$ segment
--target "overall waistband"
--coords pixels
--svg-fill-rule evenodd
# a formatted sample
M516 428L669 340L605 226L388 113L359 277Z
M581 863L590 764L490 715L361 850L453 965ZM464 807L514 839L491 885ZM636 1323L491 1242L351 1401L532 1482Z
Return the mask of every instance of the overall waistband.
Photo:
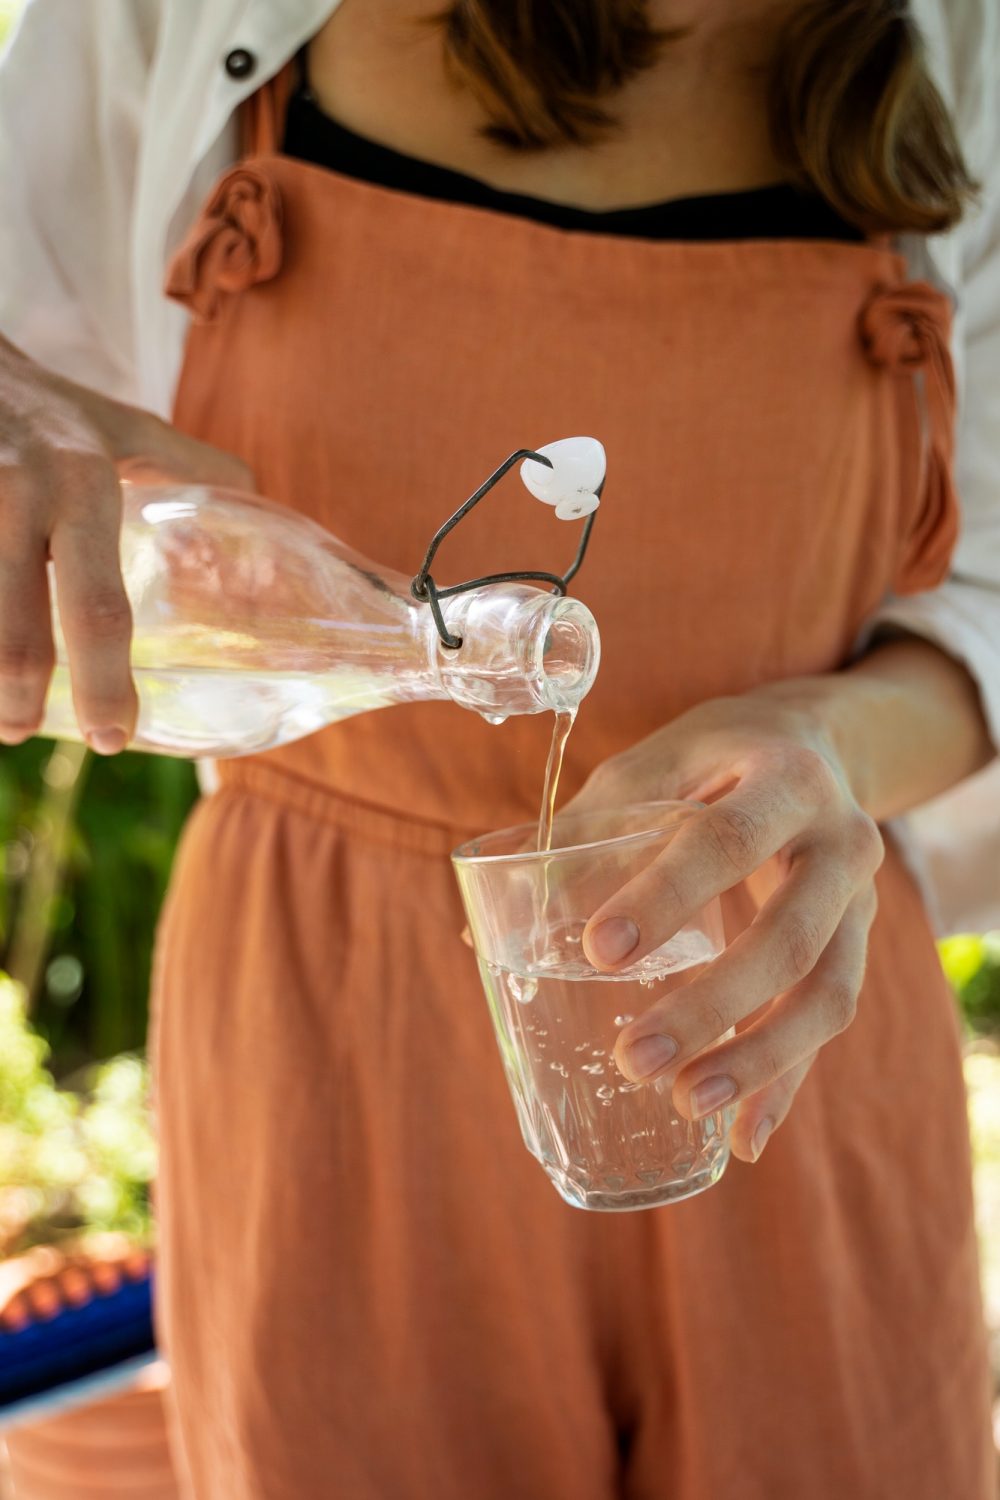
M307 780L277 765L250 756L217 761L218 792L235 792L262 798L348 832L407 851L446 858L457 846L481 833L483 829L469 829L437 822L344 795L335 788Z

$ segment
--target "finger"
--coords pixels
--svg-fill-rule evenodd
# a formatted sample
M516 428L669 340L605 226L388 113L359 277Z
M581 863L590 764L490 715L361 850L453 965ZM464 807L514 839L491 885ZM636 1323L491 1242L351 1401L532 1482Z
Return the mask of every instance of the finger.
M780 1124L805 1073L802 1068L822 1046L847 1028L853 1020L864 974L869 930L875 913L874 886L856 895L821 959L807 979L772 1002L760 1017L743 1031L697 1057L679 1072L672 1083L672 1097L678 1112L693 1121L728 1105L740 1104L731 1138L736 1154L752 1161L752 1142L758 1124L767 1117Z
M787 1116L796 1095L818 1056L817 1050L801 1063L789 1070L771 1086L744 1102L737 1111L729 1133L730 1150L736 1158L752 1163L759 1159L774 1132Z
M633 1081L646 1081L669 1065L680 1065L779 994L793 988L811 972L834 935L859 885L871 881L873 855L862 851L851 825L846 825L837 838L796 858L781 886L758 913L753 922L701 974L669 990L619 1034L624 1066Z
M121 573L119 549L121 494L113 471L107 467L91 469L86 483L80 482L73 495L73 504L57 519L49 546L55 570L60 620L70 669L74 705L80 728L93 748L102 753L115 753L132 738L139 708L129 666L132 616Z
M174 427L149 413L128 409L128 421L122 423L121 437L113 431L112 443L120 476L136 482L173 478L182 481L251 491L255 489L254 473L248 464L233 454L180 432Z
M756 783L746 778L737 790L684 821L662 853L591 916L582 936L585 954L598 970L606 971L645 955L662 944L713 898L748 876L800 832L808 817L806 810L773 779Z
M13 507L4 506L0 531L0 740L9 744L19 743L36 733L42 721L46 697L55 659L45 555L46 542L43 530L23 509L19 514Z

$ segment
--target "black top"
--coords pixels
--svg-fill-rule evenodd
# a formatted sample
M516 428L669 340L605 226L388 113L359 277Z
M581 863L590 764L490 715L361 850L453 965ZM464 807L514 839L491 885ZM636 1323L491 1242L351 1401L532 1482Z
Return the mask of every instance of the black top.
M471 176L427 162L381 145L348 129L321 110L306 86L297 88L289 103L283 146L285 154L371 184L434 199L461 203L527 218L565 230L592 232L655 240L819 239L864 242L863 231L841 219L822 198L787 183L721 194L686 197L638 207L606 211L593 211L558 205L536 197L497 190Z

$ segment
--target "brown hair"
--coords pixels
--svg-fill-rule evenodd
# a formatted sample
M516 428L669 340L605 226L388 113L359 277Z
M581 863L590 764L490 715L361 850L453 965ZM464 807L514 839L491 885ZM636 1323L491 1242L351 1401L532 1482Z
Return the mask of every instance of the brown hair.
M942 231L957 222L974 187L944 103L927 70L921 36L903 0L802 0L780 30L771 66L768 105L772 143L790 178L820 193L844 218L868 231ZM616 125L605 101L630 78L654 64L664 46L683 32L653 28L644 0L456 0L441 17L447 62L456 77L474 92L489 116L484 134L510 148L530 150L597 139Z

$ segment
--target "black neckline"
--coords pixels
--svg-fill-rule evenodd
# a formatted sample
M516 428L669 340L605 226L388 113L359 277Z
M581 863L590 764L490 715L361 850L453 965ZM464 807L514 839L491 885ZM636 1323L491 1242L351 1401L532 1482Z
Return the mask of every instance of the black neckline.
M786 182L724 193L689 196L630 208L596 211L560 205L534 196L497 190L470 175L414 157L357 134L322 110L305 84L292 94L286 118L283 151L288 155L367 183L418 196L458 203L533 220L566 230L653 239L713 240L802 238L865 242L863 231L841 219L822 198Z

